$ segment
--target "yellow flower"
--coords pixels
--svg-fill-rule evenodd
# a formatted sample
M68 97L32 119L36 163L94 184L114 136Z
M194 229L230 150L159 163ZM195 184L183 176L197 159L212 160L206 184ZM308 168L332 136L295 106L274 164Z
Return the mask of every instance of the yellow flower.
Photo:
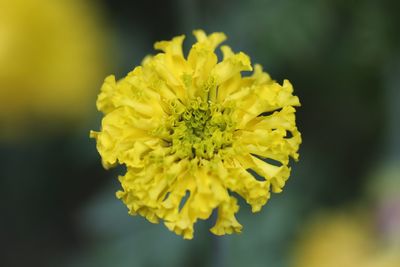
M242 77L240 72L253 70L249 57L242 52L234 54L229 46L222 46L223 59L220 63L214 49L227 38L223 33L214 33L207 36L203 31L197 30L193 32L197 40L186 59L183 54L182 49L183 36L155 43L155 48L163 52L143 59L142 66L137 67L117 83L113 75L106 78L97 101L97 108L105 114L100 132L91 132L91 136L97 138L97 147L106 168L119 164L126 164L127 173L119 178L123 189L116 194L127 206L131 215L139 214L155 224L161 219L170 230L188 239L193 238L193 225L199 219L208 219L215 208L218 212L216 224L210 231L217 235L239 232L243 229L234 216L240 210L236 199L231 193L236 193L245 199L257 213L270 197L270 191L277 193L281 191L290 173L289 156L297 160L301 137L296 127L294 106L300 106L298 98L292 95L292 85L286 80L280 86L257 64L252 76Z
M396 267L400 266L399 246L388 246L389 244L380 239L376 231L377 229L373 227L371 214L356 211L346 212L337 212L320 215L313 219L310 224L306 225L305 229L296 245L290 266L297 267L334 267L338 266L343 267Z
M371 252L371 233L365 223L359 223L367 220L358 220L353 218L356 216L349 216L350 214L340 214L320 215L311 222L302 233L301 240L296 248L295 255L292 266L299 267L329 267L340 266L347 267L366 266L361 264L364 260L366 255Z
M41 122L41 130L48 125L58 127L66 125L70 126L83 121L90 112L88 104L96 93L93 89L104 74L106 59L104 53L106 40L100 26L100 22L94 7L86 1L74 0L0 0L0 130L0 137L12 138L34 129Z

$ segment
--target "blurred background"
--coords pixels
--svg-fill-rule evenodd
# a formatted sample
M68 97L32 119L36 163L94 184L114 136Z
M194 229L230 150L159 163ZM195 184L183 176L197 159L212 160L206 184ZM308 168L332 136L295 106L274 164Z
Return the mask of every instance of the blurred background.
M0 0L0 266L63 266L67 267L196 266L347 267L400 267L400 88L400 6L397 1L291 0L274 1L270 0L209 0L133 1L111 0ZM210 221L196 223L195 239L187 242L161 225L152 225L140 217L128 216L126 207L114 197L119 185L116 177L122 170L104 171L93 140L88 137L90 129L99 129L101 116L95 107L96 96L106 75L113 74L120 78L136 66L146 54L153 53L153 42L182 34L187 34L186 47L193 41L191 30L201 28L208 32L223 31L228 35L228 43L234 50L247 52L255 63L261 63L274 79L280 82L286 77L291 81L302 103L297 115L298 126L303 136L299 162L293 165L291 177L282 194L273 195L270 201L260 213L252 214L248 206L242 202L238 220L245 226L241 235L215 237L208 231Z

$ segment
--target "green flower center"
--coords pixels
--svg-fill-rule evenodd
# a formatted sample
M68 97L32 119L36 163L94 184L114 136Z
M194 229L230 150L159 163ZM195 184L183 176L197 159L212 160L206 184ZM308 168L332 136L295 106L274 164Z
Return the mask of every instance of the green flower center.
M173 114L171 119L171 123L168 128L170 135L170 144L174 152L181 158L191 158L198 157L206 159L211 159L222 150L232 145L232 137L234 129L234 125L232 121L232 108L224 108L220 105L215 103L209 103L199 100L190 102L189 106Z

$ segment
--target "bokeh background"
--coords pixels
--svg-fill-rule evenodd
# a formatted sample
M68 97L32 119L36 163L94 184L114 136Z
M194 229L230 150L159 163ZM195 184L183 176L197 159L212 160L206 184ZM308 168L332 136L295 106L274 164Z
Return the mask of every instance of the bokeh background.
M269 0L209 0L133 1L111 0L0 0L0 266L63 266L67 267L196 266L345 267L400 267L400 21L398 1L290 0L273 1ZM88 137L89 129L99 129L101 115L95 109L96 96L106 74L122 77L141 61L144 56L153 52L153 42L186 33L188 43L193 41L191 30L201 28L208 32L223 31L228 35L228 42L235 50L247 52L254 62L261 63L274 79L281 81L286 77L292 82L302 103L297 115L298 126L303 136L300 161L293 166L291 177L282 194L274 195L261 212L253 215L244 202L237 218L244 224L243 234L216 238L208 230L210 222L197 222L195 238L187 242L161 225L152 225L140 217L128 216L126 208L113 194L119 187L116 177L122 170L104 171L93 140Z

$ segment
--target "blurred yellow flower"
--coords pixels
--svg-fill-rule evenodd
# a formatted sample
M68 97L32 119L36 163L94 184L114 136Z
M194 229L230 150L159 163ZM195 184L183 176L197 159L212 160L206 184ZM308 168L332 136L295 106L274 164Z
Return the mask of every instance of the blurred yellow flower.
M390 247L377 237L372 225L372 220L365 214L343 212L317 216L306 228L297 244L291 266L294 267L351 267L396 267L400 266L400 256L398 247Z
M281 192L290 173L289 156L297 160L301 137L296 127L294 106L300 106L299 99L293 95L292 85L286 80L280 86L257 64L252 76L242 77L241 72L253 70L249 57L242 52L234 54L228 46L222 46L223 59L219 64L214 49L227 38L223 33L214 33L207 36L203 31L197 29L194 33L197 40L185 59L182 50L183 36L155 43L155 48L163 52L144 59L142 65L137 67L118 83L113 75L106 78L97 101L97 108L105 114L100 132L92 132L91 136L97 138L97 147L106 168L119 164L126 164L127 173L119 178L123 189L116 194L127 206L131 215L139 214L156 224L161 218L169 229L189 240L193 237L193 225L199 219L208 219L214 210L218 209L216 225L210 231L217 235L239 232L243 229L234 216L240 210L236 199L231 193L235 192L245 199L257 213L270 197L270 188L274 193Z
M37 127L38 122L47 122L41 125L41 129L48 123L56 122L58 126L81 121L87 116L90 105L88 103L95 93L96 84L104 72L105 60L103 55L104 39L99 31L100 27L97 15L92 6L86 5L85 1L71 0L0 0L0 121L1 135L12 135L19 134L30 126Z

